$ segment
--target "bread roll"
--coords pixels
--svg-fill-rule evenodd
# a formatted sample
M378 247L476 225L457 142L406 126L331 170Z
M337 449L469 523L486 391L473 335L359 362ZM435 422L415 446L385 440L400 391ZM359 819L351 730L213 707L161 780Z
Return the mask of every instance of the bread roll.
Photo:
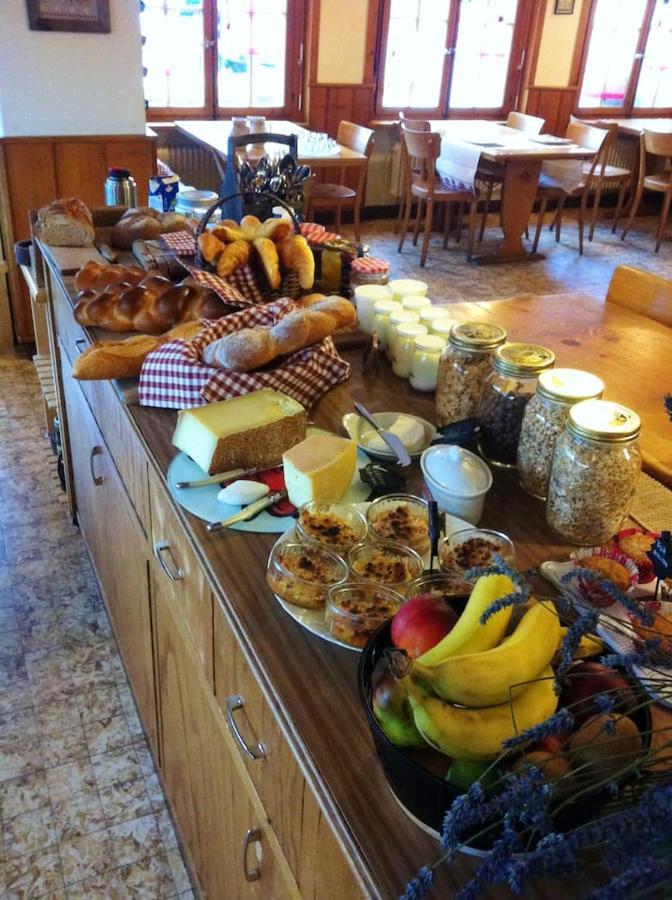
M130 250L135 240L152 240L158 238L161 234L188 229L187 218L175 213L160 213L151 207L142 207L128 209L111 231L111 243L118 248Z
M307 290L313 287L315 271L315 260L306 240L302 235L289 235L277 245L280 262L283 268L292 270L296 272L302 289Z
M86 205L80 200L76 198L66 198L55 200L38 211L35 234L43 243L54 246L71 247L81 247L90 245L94 242L95 234L91 213Z
M320 341L340 328L353 324L356 319L355 309L349 301L339 297L328 297L314 304L307 309L301 309L290 313L274 326L243 329L215 341L204 349L202 357L205 364L241 372L259 368L271 362L279 356L289 354Z

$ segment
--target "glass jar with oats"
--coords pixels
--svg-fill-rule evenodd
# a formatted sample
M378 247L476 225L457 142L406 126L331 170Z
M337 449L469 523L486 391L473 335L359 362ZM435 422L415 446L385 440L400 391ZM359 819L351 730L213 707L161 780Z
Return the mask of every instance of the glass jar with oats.
M506 330L491 323L469 321L452 325L446 347L440 359L436 393L436 420L439 427L469 418L476 414L483 383L491 368L490 363L492 351L506 341Z
M599 545L616 533L626 515L637 485L641 468L641 456L638 444L641 423L638 415L620 404L598 399L581 401L570 409L565 430L558 439L554 450L548 487L546 514L549 525L566 540L579 545Z
M545 499L553 452L557 438L564 428L570 408L575 404L586 399L600 399L605 386L600 378L587 372L574 369L559 368L541 372L538 378L536 393L525 407L517 453L517 463L520 483L527 492L540 499Z

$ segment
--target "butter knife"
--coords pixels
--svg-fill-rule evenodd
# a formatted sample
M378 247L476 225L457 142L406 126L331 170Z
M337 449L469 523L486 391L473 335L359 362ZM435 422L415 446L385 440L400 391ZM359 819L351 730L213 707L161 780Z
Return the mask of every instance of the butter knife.
M408 466L411 462L411 457L401 441L399 437L383 429L375 420L369 411L359 402L355 401L354 406L356 412L366 420L372 426L394 454L401 466Z
M287 490L282 490L266 496L250 504L242 509L237 513L222 521L215 523L208 524L206 530L210 533L217 532L239 522L246 521L252 518L257 514L273 505L283 499L287 496Z
M175 487L179 489L186 488L194 488L206 486L213 484L225 484L235 480L258 474L258 473L276 467L270 466L251 468L247 469L243 468L239 468L216 474L200 479L188 481L180 481L175 483Z

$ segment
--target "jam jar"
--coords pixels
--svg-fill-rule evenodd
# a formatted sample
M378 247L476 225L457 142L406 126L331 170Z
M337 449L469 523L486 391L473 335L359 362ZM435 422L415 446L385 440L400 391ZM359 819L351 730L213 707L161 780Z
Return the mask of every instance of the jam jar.
M559 368L542 372L539 376L535 394L525 408L518 447L517 459L519 480L523 488L532 495L541 499L545 499L553 452L558 435L563 431L571 405L586 399L600 399L605 385L599 377L577 369Z
M365 256L352 260L350 274L350 286L353 293L356 287L366 285L388 285L390 265L386 260Z
M542 346L524 343L507 343L495 349L491 362L491 372L485 377L479 405L478 416L481 428L479 447L482 456L493 464L511 468L515 467L518 442L525 408L535 392L538 375L543 370L554 367L555 354Z
M493 350L506 341L506 331L499 326L489 323L469 321L451 325L447 345L440 360L436 396L436 418L438 427L464 420L476 415L484 380L491 370L490 362Z
M579 545L600 545L618 531L636 489L641 467L641 456L638 444L641 423L638 415L626 407L610 401L592 399L580 402L570 408L565 429L556 442L548 485L546 515L549 525L566 540Z

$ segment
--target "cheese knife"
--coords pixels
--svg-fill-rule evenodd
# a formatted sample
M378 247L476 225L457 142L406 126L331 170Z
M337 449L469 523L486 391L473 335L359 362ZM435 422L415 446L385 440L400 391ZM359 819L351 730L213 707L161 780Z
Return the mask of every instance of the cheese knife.
M225 520L215 523L208 524L206 530L210 533L217 532L239 522L246 521L252 518L260 512L268 508L283 499L287 496L287 490L282 490L266 496L257 501L253 502Z
M175 483L175 487L179 489L186 488L194 488L206 486L219 483L223 485L235 480L248 477L278 466L263 466L265 467L249 468L250 469L240 468L234 469L227 472L216 474L200 479L188 481L180 481Z
M394 454L401 466L408 466L411 462L411 457L398 436L390 432L383 429L375 420L369 411L359 402L355 401L354 404L355 411L372 426Z

